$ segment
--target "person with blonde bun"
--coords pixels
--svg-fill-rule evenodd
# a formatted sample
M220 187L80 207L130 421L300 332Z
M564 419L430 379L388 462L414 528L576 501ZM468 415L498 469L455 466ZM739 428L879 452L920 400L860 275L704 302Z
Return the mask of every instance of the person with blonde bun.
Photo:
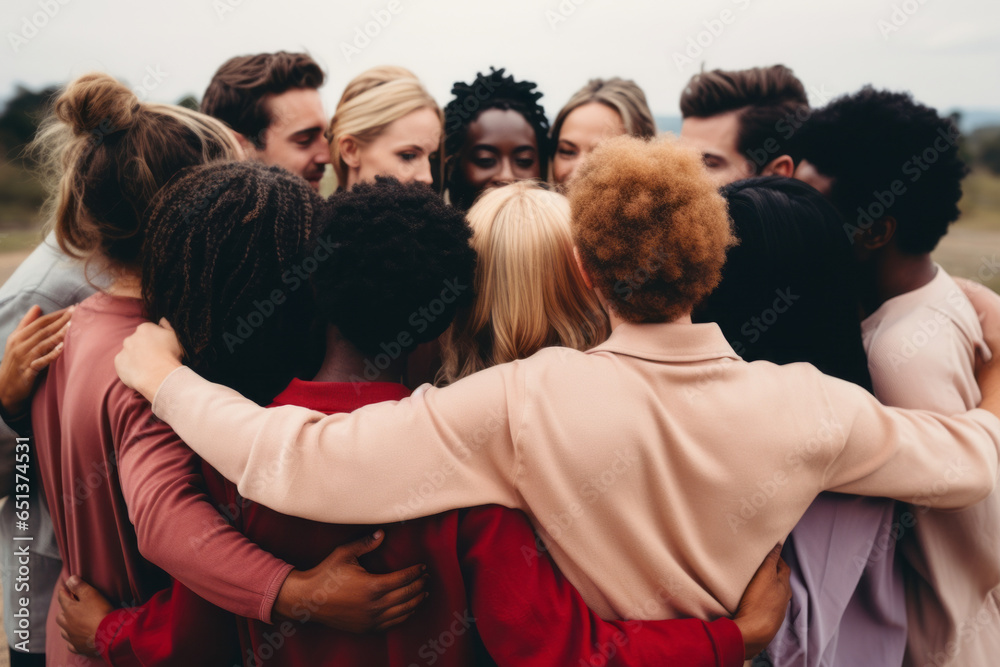
M603 341L609 332L608 321L593 292L587 288L573 258L569 203L565 197L529 181L521 181L486 192L468 212L467 218L473 231L472 244L478 256L474 287L475 299L446 332L442 342L442 367L437 378L443 383L449 383L488 367L528 357L544 347L557 345L583 351Z
M106 276L107 286L78 305L61 357L54 362L33 398L32 417L38 466L63 562L55 599L48 612L46 651L50 664L102 664L98 655L113 663L124 655L150 665L150 655L167 661L159 664L222 664L231 659L236 637L203 636L180 615L167 642L118 646L113 643L123 627L142 626L145 616L133 608L170 584L160 566L205 599L192 596L188 604L201 608L217 604L234 613L270 622L273 613L287 615L313 593L300 583L310 577L256 546L230 526L204 494L199 481L200 463L170 429L150 417L149 406L117 380L112 361L125 335L146 318L140 280L145 258L143 245L151 231L146 214L158 192L186 167L244 157L231 131L220 121L185 108L141 103L130 90L107 74L88 74L72 82L56 99L51 116L44 121L37 140L38 152L53 161L52 175L57 179L52 206L57 243L64 252L83 261L91 273ZM60 640L60 605L99 592L124 611L93 630L84 656L76 655L68 633ZM297 208L285 206L289 234L303 242L308 233L311 212L321 209L324 201L302 179L273 168L301 203ZM189 224L204 212L223 204L228 183L224 183L186 207L181 224ZM290 201L280 187L269 187L264 202ZM324 577L337 568L329 560L314 569ZM326 621L325 609L314 607L314 619ZM356 595L339 603L360 604Z
M360 182L372 182L375 176L391 176L403 183L413 182L432 183L431 162L440 149L443 118L440 108L413 73L403 67L393 66L380 66L365 71L350 82L343 93L326 133L339 190L347 189Z
M554 149L551 172L553 181L559 185L567 184L583 160L601 140L614 136L627 135L648 139L656 135L655 121L643 91L634 81L615 77L608 79L592 79L572 96L556 117L551 134Z

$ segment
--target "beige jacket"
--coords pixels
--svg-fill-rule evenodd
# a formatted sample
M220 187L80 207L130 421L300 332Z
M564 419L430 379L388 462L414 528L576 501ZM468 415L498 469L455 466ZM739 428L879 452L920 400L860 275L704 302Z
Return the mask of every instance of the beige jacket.
M187 368L177 369L161 386L152 408L198 453L236 484L246 497L286 513L328 522L380 523L423 516L458 507L497 503L526 511L543 536L556 562L594 610L605 618L653 619L687 615L708 619L732 613L758 565L773 546L786 537L815 496L823 490L909 499L936 483L944 492L929 499L937 507L961 507L982 499L992 490L998 466L1000 419L980 409L953 418L887 408L859 387L823 375L807 364L745 363L735 354L715 324L623 324L603 344L586 353L549 347L528 359L490 368L442 389L431 389L420 396L331 416L296 407L261 408L224 387L209 383Z

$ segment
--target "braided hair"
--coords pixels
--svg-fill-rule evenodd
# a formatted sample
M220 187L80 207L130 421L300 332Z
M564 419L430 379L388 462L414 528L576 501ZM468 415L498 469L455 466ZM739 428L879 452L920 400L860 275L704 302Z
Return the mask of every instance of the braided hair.
M549 136L549 123L543 107L538 101L543 95L532 81L516 81L512 75L504 76L505 68L497 69L491 66L489 75L478 74L471 83L457 82L452 87L453 98L444 109L445 121L444 157L440 170L442 188L452 189L458 171L458 156L466 140L469 125L485 111L491 109L512 110L520 114L532 128L537 141L541 179L545 180L550 155Z
M310 329L313 309L309 289L305 289L311 260L301 254L327 203L304 180L277 167L248 161L205 165L187 169L157 195L151 207L143 253L142 290L146 315L154 321L165 316L175 329L191 366L211 380L233 387L258 403L269 402L295 375L305 372L319 360L305 332Z

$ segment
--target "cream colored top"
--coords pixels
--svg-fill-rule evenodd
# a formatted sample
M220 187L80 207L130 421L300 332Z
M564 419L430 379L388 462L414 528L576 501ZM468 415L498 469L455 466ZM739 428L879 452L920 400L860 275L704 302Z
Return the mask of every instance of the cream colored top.
M922 667L927 664L943 667L978 667L1000 663L1000 488L979 503L960 512L942 512L920 507L909 507L916 524L900 536L898 552L907 566L908 645L905 666ZM932 410L942 414L959 414L981 402L981 395L974 374L976 352L990 358L976 312L959 287L940 266L934 279L923 287L888 300L861 324L875 395L886 405ZM926 506L924 497L938 492L931 486L912 501Z
M333 523L380 523L422 516L460 507L496 503L524 510L544 537L557 564L601 617L648 619L690 615L708 620L732 612L757 567L774 545L785 538L821 490L908 498L946 474L949 489L931 500L939 507L960 507L980 500L992 490L998 466L1000 419L980 409L954 418L887 408L858 386L825 376L808 364L745 363L735 354L716 324L623 324L603 344L585 353L563 348L547 348L528 359L490 368L442 389L430 389L420 396L331 416L297 407L260 408L227 388L207 382L185 367L174 371L159 388L152 408L198 453L236 484L244 496L285 513Z

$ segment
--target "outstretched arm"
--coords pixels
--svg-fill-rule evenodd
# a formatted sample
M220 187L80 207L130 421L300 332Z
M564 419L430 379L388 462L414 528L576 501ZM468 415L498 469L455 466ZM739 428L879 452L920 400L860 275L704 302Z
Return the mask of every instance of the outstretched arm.
M515 430L520 421L519 406L507 397L523 395L523 375L517 362L480 372L444 389L430 389L420 397L370 405L348 414L325 415L303 408L288 406L264 409L227 388L207 382L189 369L179 367L179 349L172 331L146 323L127 340L115 363L121 375L143 391L157 388L153 411L172 426L183 440L224 476L237 483L242 496L287 514L320 521L340 523L383 523L430 515L445 510L492 503L515 507L522 501L514 486L516 467ZM145 368L148 361L153 369L175 368L165 382L154 381L159 372L139 371L138 382L128 369ZM377 487L379 503L372 502L372 489ZM175 347L164 355L163 341ZM141 378L154 377L152 384Z

